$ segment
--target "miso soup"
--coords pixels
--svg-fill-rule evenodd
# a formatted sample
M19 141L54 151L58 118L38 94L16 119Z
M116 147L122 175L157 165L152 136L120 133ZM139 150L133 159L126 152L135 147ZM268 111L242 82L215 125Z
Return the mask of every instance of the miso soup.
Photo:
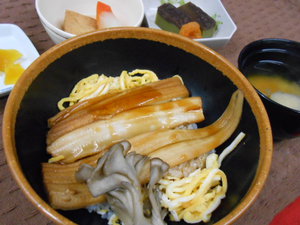
M300 110L300 85L295 82L290 81L280 76L274 76L259 74L248 75L248 79L252 84L253 86L265 95L275 101L281 104L294 109L299 110Z
M300 96L300 85L295 82L290 81L281 77L282 76L273 76L256 74L248 76L248 79L253 85L256 88L264 94L269 97L270 97L272 93L278 92L282 92L296 95Z

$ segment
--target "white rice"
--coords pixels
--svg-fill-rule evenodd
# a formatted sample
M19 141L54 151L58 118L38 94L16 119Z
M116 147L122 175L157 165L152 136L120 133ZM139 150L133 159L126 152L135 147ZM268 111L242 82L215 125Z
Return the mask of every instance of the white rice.
M119 219L118 218L111 208L108 203L104 202L106 203L101 203L87 207L88 212L90 213L94 212L100 215L102 219L107 219L108 221L108 225L123 225L123 223L121 222L115 222Z

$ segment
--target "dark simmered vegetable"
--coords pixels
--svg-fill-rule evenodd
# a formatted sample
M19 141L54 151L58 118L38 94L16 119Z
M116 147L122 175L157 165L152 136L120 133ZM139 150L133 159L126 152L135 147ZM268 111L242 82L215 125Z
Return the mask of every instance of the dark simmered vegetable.
M175 6L169 3L165 3L158 7L155 22L161 29L172 32L181 34L188 37L193 38L199 38L203 37L205 38L212 37L214 33L215 33L217 29L217 25L216 21L199 7L191 2L187 3L182 5L176 8ZM201 35L194 35L198 29L192 28L195 26L188 26L190 32L183 32L183 29L187 31L186 25L191 23L191 22L196 23L200 27L201 31Z
M179 33L179 31L183 25L188 23L191 22L191 18L183 12L179 11L175 6L169 3L166 3L158 7L155 24L156 23L161 29L168 31L176 33Z
M205 38L213 36L217 28L217 25L216 21L200 8L191 2L189 2L177 8L181 11L189 15L192 21L199 23L202 31L202 36Z

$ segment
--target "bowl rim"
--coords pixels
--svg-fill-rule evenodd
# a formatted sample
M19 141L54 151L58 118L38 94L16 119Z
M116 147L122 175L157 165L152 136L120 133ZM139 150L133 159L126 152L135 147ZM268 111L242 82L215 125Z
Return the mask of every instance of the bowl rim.
M276 44L279 43L286 44L294 46L295 45L300 46L300 42L299 42L295 40L288 39L282 38L263 38L251 42L244 46L240 53L240 55L243 55L245 51L252 47L259 46L263 44L264 45Z
M278 44L284 44L290 46L288 47L293 47L297 46L300 50L300 42L293 40L281 38L262 38L264 39L259 39L251 42L245 45L240 52L238 56L238 67L240 70L243 64L243 60L253 51L252 47L256 51L260 50L265 48L264 45L268 45L268 48L271 49L275 49L274 47L270 47L269 45ZM275 48L278 49L278 48L279 47Z
M22 171L20 163L18 159L14 137L14 133L16 118L21 101L30 85L37 76L42 71L50 64L68 52L88 44L99 42L110 39L128 38L149 40L167 44L184 50L206 61L220 71L232 81L237 86L241 89L255 116L259 130L260 146L259 160L256 174L248 191L240 203L227 215L216 223L216 225L231 224L241 216L250 207L261 191L268 175L271 166L273 147L273 142L270 122L263 104L256 91L248 81L237 68L222 56L216 52L202 44L176 34L156 29L144 28L123 28L109 28L90 33L77 36L52 47L44 53L28 67L15 86L8 99L4 112L2 132L4 149L9 167L13 176L22 190L30 201L46 216L58 224L76 224L60 214L55 210L38 195L31 186Z

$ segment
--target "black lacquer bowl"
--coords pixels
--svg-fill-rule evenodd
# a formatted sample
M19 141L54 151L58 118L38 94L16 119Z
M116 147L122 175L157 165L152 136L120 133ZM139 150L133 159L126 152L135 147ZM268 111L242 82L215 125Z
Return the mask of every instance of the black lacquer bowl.
M255 41L250 43L243 48L238 59L238 66L241 72L247 77L253 74L263 74L269 76L280 76L289 81L294 82L300 85L300 42L284 39L269 38ZM270 119L274 137L277 141L286 138L298 136L300 135L300 111L282 105L272 100L258 90L257 90L263 101Z
M255 199L262 188L267 176L271 162L272 152L272 137L268 117L261 101L255 90L239 71L220 55L201 44L175 34L147 28L115 28L73 38L50 49L39 58L29 67L16 85L9 98L5 111L3 130L3 135L6 157L15 178L27 197L44 213L58 224L71 224L75 223L84 225L107 224L98 215L89 213L84 209L69 211L54 210L49 204L43 186L41 170L41 163L47 161L49 157L46 153L46 147L47 119L58 112L56 105L59 99L68 95L75 83L81 79L93 73L103 73L107 75L119 75L122 70L130 71L137 68L153 70L162 79L177 74L181 75L192 95L202 97L204 105L205 122L198 125L204 126L213 122L220 116L226 107L232 93L238 88L243 91L246 99L244 106L242 119L233 137L219 148L223 149L240 131L246 132L246 137L236 150L224 160L222 167L228 177L229 187L227 196L213 215L209 224L229 224L236 220L249 206ZM167 224L186 224L171 222Z

